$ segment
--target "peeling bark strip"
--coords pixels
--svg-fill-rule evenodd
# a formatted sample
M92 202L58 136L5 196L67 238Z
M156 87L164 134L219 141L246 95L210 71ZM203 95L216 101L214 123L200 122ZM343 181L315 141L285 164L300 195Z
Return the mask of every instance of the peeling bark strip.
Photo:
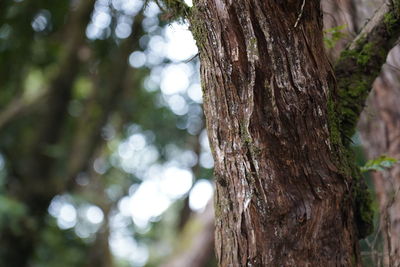
M294 29L302 1L243 0L239 1L223 0L196 0L191 15L191 27L200 50L201 72L204 94L204 106L210 141L215 161L215 172L217 183L215 203L216 217L216 250L220 266L359 266L357 235L352 208L352 198L349 192L352 183L346 158L343 153L341 139L336 131L338 127L332 107L331 92L335 91L336 85L332 68L324 52L322 37L322 20L319 0L306 0L301 19Z

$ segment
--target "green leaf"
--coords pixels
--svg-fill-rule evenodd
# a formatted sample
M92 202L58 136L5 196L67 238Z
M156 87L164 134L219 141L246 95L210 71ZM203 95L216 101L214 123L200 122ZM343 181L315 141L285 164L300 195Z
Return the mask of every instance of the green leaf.
M383 155L379 157L378 158L367 161L367 162L364 166L360 167L361 171L361 172L374 171L383 171L388 168L390 168L395 164L399 162L399 160L394 158L388 157L384 155Z
M340 40L346 37L348 35L344 32L342 32L346 29L347 25L345 24L343 25L341 25L327 29L324 30L324 39L325 45L329 48L333 48L339 40Z

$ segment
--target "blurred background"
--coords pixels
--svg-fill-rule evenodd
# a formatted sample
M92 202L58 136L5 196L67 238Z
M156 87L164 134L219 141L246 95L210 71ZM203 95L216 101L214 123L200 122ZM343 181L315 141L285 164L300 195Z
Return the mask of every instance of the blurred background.
M198 58L196 45L185 21L173 19L174 15L157 2L137 0L0 0L0 266L20 267L24 266L47 267L92 266L100 267L147 266L216 266L213 250L212 170L213 164L204 123ZM379 4L378 1L325 1L326 46L333 61ZM362 244L365 257L369 262L383 250L383 235L378 231ZM361 165L365 162L358 133L354 138L354 146ZM381 155L380 150L369 143L370 155ZM392 77L398 77L398 70L391 68ZM379 209L377 205L376 225L379 225ZM364 125L368 125L374 119L366 119ZM374 134L373 130L363 130L367 134ZM192 6L191 0L185 1L187 5Z
M185 21L169 21L169 15L153 2L146 3L140 0L64 0L5 0L0 3L0 266L152 266L168 263L174 254L184 253L192 239L189 235L195 234L203 227L210 227L209 233L194 239L203 244L198 249L205 255L195 261L202 266L213 266L212 239L212 210L203 213L213 193L212 174L213 162L204 128L197 48Z

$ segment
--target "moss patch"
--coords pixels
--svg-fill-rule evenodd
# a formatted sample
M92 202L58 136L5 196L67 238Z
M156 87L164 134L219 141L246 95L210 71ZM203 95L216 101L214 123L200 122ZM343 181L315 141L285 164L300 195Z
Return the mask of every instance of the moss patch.
M160 8L164 11L164 15L165 19L172 21L183 21L189 17L190 16L191 8L182 0L154 0Z
M328 124L330 135L330 140L333 150L337 153L333 153L338 156L336 159L336 163L345 180L350 178L352 179L344 182L350 185L350 197L353 204L353 208L358 231L358 236L360 240L373 232L373 219L374 213L372 195L367 186L362 176L359 168L356 164L354 154L349 145L349 139L340 127L342 126L341 121L342 117L341 117L343 110L340 110L341 113L338 112L338 107L331 94L327 102ZM354 120L358 120L358 115L349 109L348 116L351 116Z
M207 30L202 19L199 16L199 9L200 8L195 5L191 8L190 17L189 15L190 26L189 28L191 31L198 47L200 52L205 49L204 45L205 43L205 39L207 35Z

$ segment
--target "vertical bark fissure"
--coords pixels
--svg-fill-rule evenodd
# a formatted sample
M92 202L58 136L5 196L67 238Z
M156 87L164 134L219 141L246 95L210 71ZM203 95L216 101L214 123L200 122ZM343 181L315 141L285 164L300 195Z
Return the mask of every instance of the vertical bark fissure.
M200 49L201 71L204 94L204 105L210 142L215 160L215 174L217 178L216 203L216 245L220 266L322 266L341 266L358 265L356 229L353 221L352 200L347 184L351 183L351 175L345 172L349 167L341 149L341 141L331 138L332 127L329 118L328 102L336 87L332 69L325 55L322 40L322 26L319 1L307 1L298 27L293 27L298 15L298 1L286 1L282 3L255 0L239 1L217 0L197 0L192 12L191 26Z

